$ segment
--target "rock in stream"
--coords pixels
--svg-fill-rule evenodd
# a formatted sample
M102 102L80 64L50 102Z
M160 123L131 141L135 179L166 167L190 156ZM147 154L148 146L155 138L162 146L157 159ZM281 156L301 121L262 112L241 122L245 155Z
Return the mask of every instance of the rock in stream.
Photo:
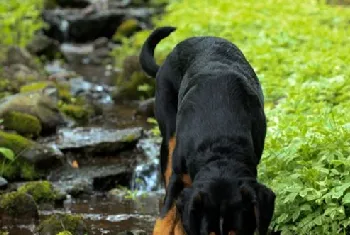
M143 129L139 127L120 130L116 129L109 129L101 127L78 127L73 129L65 128L59 130L57 139L52 143L48 144L54 145L63 152L76 151L87 153L102 154L113 154L119 151L132 148L135 146L138 140L143 135Z

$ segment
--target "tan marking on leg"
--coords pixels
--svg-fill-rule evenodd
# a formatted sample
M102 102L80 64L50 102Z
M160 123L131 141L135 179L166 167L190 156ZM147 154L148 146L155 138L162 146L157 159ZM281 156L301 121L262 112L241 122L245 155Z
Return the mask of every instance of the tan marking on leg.
M167 187L169 182L170 177L172 173L172 157L173 153L176 143L176 137L174 136L175 137L171 137L168 143L168 157L167 166L165 172L164 179L165 177L165 187Z

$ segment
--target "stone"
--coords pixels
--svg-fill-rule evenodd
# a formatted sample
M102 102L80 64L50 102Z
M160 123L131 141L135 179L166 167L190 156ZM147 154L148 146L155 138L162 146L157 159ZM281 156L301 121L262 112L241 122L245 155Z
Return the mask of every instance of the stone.
M6 97L0 100L0 118L3 118L6 113L11 112L15 112L27 114L31 115L39 119L41 123L43 133L48 134L52 133L56 131L57 127L65 124L65 120L58 108L58 91L56 87L48 86L41 90L32 92L25 92L9 96Z
M39 235L54 235L61 232L63 228L71 233L75 235L84 235L88 233L87 227L81 216L72 215L64 214L54 214L56 215L51 215L51 216L40 223L37 229L37 231Z
M138 107L135 113L135 115L138 115L148 117L154 117L155 99L154 97L139 102Z
M57 140L52 144L62 151L81 151L87 153L104 154L108 154L115 153L122 150L133 148L136 144L138 140L142 136L143 132L142 128L137 127L120 130L116 129L109 129L101 127L78 127L73 129L63 128L59 130Z
M126 18L134 18L143 21L149 21L150 17L155 13L155 9L149 8L131 8L121 9L117 6L109 8L99 7L101 5L97 4L85 9L65 9L43 10L43 19L49 26L49 28L45 30L45 34L50 37L61 42L72 42L81 43L90 42L102 37L110 39L114 36L116 30Z
M27 50L33 55L40 56L44 56L48 59L51 60L55 58L59 55L60 55L60 46L59 42L46 36L41 34L36 34L38 35L35 35L33 40L26 46Z
M93 46L94 50L102 48L108 48L109 41L108 38L104 37L99 37L101 38L96 39L93 44Z
M15 64L21 64L26 66L29 68L34 69L38 69L38 64L34 61L36 61L34 58L26 49L18 47L19 46L10 46L7 52L7 58L5 62L4 62L7 66Z
M38 210L37 205L35 201L31 195L21 192L12 192L4 194L0 198L0 219L10 218L15 219L38 220L39 218Z
M4 178L0 176L0 190L2 190L6 189L8 185L8 181Z
M62 158L63 154L57 149L52 146L48 146L40 144L16 134L0 131L0 146L7 148L12 150L17 157L11 164L5 164L3 171L4 176L9 180L20 179L29 179L31 180L38 177L38 175L61 163L60 159Z
M34 200L37 204L46 203L52 203L56 201L57 200L61 200L61 195L56 191L51 183L47 181L32 181L34 182L29 182L23 185L18 188L18 192L21 192L26 193L32 196Z

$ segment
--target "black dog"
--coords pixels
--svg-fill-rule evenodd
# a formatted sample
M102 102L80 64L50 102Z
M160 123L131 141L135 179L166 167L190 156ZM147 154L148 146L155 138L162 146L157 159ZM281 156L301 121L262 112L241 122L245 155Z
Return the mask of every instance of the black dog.
M216 37L193 37L180 42L168 56L161 68L155 63L154 50L158 42L167 36L176 29L172 27L163 27L155 30L144 43L140 56L140 62L144 71L151 76L156 77L156 101L155 114L163 139L161 150L161 168L167 188L162 214L164 218L175 203L180 215L184 229L188 235L206 235L210 234L223 235L250 235L257 231L262 235L266 235L274 212L275 195L272 190L257 182L257 168L263 152L266 133L266 120L264 110L264 100L262 90L256 74L241 51L229 41ZM193 184L185 186L184 178L188 174ZM169 146L173 137L177 141L175 146ZM175 147L173 153L168 150ZM167 161L172 156L172 162ZM170 166L172 171L166 171Z

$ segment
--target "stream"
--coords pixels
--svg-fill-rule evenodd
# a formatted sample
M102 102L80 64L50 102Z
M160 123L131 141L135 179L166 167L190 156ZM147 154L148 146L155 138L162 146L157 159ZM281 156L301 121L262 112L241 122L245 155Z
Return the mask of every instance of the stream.
M77 151L69 151L65 154L68 159L76 159L79 163L79 169L73 169L64 165L52 171L48 177L55 187L63 191L68 188L85 187L90 189L81 189L82 193L74 196L68 195L62 206L53 208L39 208L40 221L53 214L60 213L81 215L91 234L97 235L108 234L116 234L127 231L140 231L150 234L156 217L159 211L159 206L164 193L160 186L158 170L158 159L160 140L153 137L147 133L151 126L144 117L135 117L134 112L138 105L134 102L115 103L108 92L104 92L109 86L113 85L112 73L106 72L106 66L102 65L80 64L63 64L57 60L46 64L46 70L50 73L63 73L71 70L78 74L77 87L96 90L99 95L99 102L102 113L85 127L98 132L92 134L92 138L99 138L99 128L106 130L111 129L142 128L145 133L138 141L135 148L124 150L115 154L94 154ZM17 220L13 221L1 221L0 229L8 231L10 235L27 235L37 234L36 229L37 225L26 221ZM83 45L63 44L62 49L76 54L89 48L89 45ZM113 172L118 172L122 167L132 170L131 174L121 174L114 178ZM57 136L49 136L38 140L43 144L51 141ZM69 127L58 131L68 136L73 135ZM93 178L92 183L86 181L89 177ZM118 185L113 184L113 180L118 181ZM14 184L22 184L20 181ZM119 189L120 184L124 187Z

